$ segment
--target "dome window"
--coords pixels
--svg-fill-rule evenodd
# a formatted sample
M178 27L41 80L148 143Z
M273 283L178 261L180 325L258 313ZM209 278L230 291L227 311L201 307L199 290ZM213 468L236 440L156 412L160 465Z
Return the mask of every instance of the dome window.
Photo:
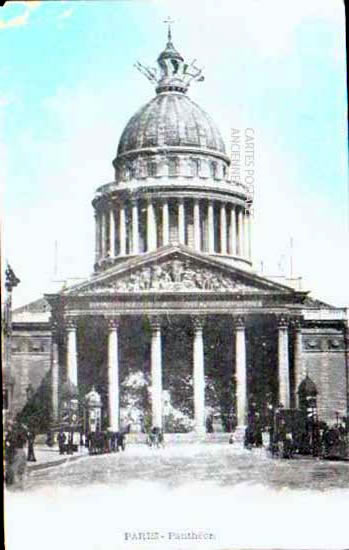
M212 178L216 179L217 177L217 163L213 161L214 162L210 162L210 174Z
M147 166L148 176L151 177L155 177L157 174L157 166L155 161L148 161Z
M178 174L178 159L174 158L170 158L168 162L168 172L169 176L177 176Z
M193 177L198 177L200 174L200 159L191 159L191 173Z

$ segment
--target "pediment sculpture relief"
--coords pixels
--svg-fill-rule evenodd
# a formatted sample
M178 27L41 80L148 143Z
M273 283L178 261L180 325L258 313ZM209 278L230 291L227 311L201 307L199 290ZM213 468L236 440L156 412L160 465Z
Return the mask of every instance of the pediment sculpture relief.
M159 265L155 265L150 267L144 267L135 271L128 275L115 281L111 285L105 286L95 287L87 292L116 292L157 291L184 291L189 290L222 292L227 291L248 289L248 286L234 280L218 271L214 271L206 268L202 268L195 266L190 262L186 262L181 260L172 260Z

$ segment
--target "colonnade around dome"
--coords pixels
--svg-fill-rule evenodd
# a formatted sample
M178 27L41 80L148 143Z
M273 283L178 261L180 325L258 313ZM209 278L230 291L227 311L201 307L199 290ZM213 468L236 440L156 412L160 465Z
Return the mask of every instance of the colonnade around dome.
M159 198L133 198L128 200L104 202L96 212L95 261L96 270L112 266L115 260L128 256L143 254L171 244L181 244L203 253L246 262L246 267L251 261L251 218L249 213L244 207L229 203L225 200L173 197L168 199L163 196Z

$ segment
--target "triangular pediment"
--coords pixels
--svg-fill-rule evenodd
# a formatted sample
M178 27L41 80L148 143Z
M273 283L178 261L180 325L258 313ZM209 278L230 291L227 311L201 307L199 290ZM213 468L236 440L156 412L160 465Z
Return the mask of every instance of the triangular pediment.
M110 268L102 273L93 276L86 281L64 291L64 295L81 295L131 293L168 292L218 293L225 292L232 293L283 294L293 295L297 293L291 288L277 283L248 271L227 264L222 261L203 254L197 253L186 247L180 245L171 246L127 260Z

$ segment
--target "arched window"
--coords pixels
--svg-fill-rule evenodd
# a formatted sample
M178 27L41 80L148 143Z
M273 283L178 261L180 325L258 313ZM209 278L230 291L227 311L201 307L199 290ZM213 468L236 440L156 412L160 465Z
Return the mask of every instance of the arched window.
M216 178L217 176L217 163L215 161L211 161L210 164L210 174L212 178Z

